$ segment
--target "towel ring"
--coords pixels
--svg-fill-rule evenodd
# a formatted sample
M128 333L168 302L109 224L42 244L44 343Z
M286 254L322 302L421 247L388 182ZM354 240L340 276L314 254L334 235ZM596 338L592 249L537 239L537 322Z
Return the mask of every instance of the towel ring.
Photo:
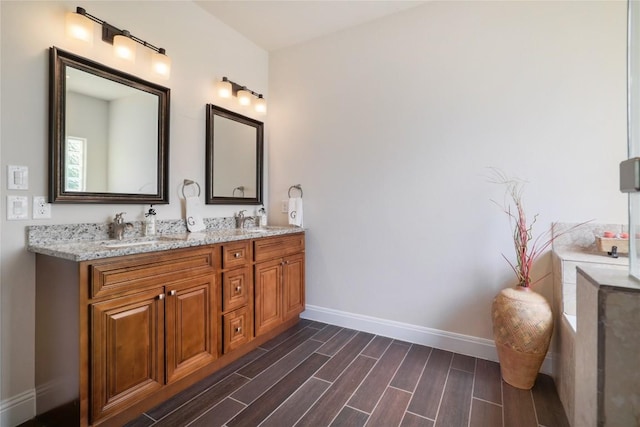
M288 192L288 197L291 198L291 191L294 189L296 189L300 191L300 196L302 199L303 195L303 191L301 187L301 184L298 184L290 186Z
M245 187L243 186L239 186L235 188L234 188L232 193L232 197L235 197L235 192L238 191L241 193L241 197L245 198L244 197L244 193Z
M188 179L184 179L182 187L182 193L184 198L186 199L186 196L184 191L185 187L191 185L195 184L197 186L198 190L197 198L198 197L199 197L201 193L201 189L198 183L195 181Z

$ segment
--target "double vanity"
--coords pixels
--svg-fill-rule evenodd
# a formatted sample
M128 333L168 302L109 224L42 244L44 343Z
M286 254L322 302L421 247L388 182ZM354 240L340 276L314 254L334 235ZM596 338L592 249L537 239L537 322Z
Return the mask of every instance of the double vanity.
M237 359L295 324L304 308L305 237L302 228L274 227L248 229L219 228L200 233L175 233L117 241L67 233L62 241L57 233L65 234L65 226L40 226L29 229L29 250L36 253L36 399L39 418L66 416L65 425L96 426L121 425Z
M36 255L36 413L46 424L70 426L119 426L232 362L295 324L304 308L305 239L303 229L290 227L234 228L233 218L208 219L205 233L186 233L185 221L160 221L157 236L110 240L109 224L28 226L28 249ZM169 204L169 155L170 89L54 47L50 48L50 157L49 203L117 203L149 205ZM206 106L205 205L263 205L263 123L211 104ZM186 202L200 197L200 184L185 178L181 193ZM194 194L184 191L193 183Z

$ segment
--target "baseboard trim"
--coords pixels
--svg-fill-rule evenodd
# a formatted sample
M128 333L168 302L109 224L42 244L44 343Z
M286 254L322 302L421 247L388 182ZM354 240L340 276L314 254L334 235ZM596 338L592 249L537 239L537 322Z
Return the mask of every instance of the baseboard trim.
M363 315L312 305L306 305L306 310L299 316L305 319L312 320L375 334L457 353L471 356L486 360L498 361L497 352L494 341L482 338L415 325ZM551 352L545 359L541 368L541 372L551 375L553 366Z
M35 416L35 390L31 389L10 398L0 401L0 426L7 427L16 426L31 419Z

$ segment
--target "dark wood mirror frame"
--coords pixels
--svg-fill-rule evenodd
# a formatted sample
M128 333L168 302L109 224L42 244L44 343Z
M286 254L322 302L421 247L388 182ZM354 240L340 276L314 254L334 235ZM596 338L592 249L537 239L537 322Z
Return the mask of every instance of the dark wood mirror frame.
M207 104L206 111L206 204L216 204L259 205L263 204L263 149L264 127L263 122L258 121L242 115L211 104ZM214 177L214 146L215 142L214 133L214 116L223 117L256 129L256 163L255 167L256 175L255 183L256 193L256 197L237 197L215 196L214 191L215 186Z
M170 89L141 79L137 77L108 67L104 65L59 49L53 46L50 50L50 64L49 75L50 79L49 102L50 115L49 130L49 201L53 203L117 203L140 204L169 204L169 129ZM66 104L66 75L65 71L67 66L149 93L158 97L158 101L157 190L156 194L92 192L66 191L64 172Z

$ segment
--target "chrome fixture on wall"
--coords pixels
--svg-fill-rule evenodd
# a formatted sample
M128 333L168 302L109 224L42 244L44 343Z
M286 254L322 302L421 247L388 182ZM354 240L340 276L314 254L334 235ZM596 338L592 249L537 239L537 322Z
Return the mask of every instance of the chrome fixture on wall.
M253 91L244 86L230 80L226 77L223 77L222 81L216 82L216 90L218 95L222 98L230 98L232 95L237 97L240 105L247 106L253 104L256 112L262 113L266 113L266 101L263 96L263 95Z
M239 186L235 188L234 188L232 193L232 197L236 197L235 195L236 191L240 192L241 196L239 197L244 197L245 187L243 186Z
M169 78L171 65L171 60L166 54L165 49L157 47L133 35L128 30L122 30L88 13L81 7L77 7L75 12L67 12L66 17L66 33L68 37L93 45L93 22L98 23L102 28L102 40L114 46L114 54L118 57L133 62L135 61L136 53L136 43L143 45L153 51L152 58L152 70L158 75L164 78Z

